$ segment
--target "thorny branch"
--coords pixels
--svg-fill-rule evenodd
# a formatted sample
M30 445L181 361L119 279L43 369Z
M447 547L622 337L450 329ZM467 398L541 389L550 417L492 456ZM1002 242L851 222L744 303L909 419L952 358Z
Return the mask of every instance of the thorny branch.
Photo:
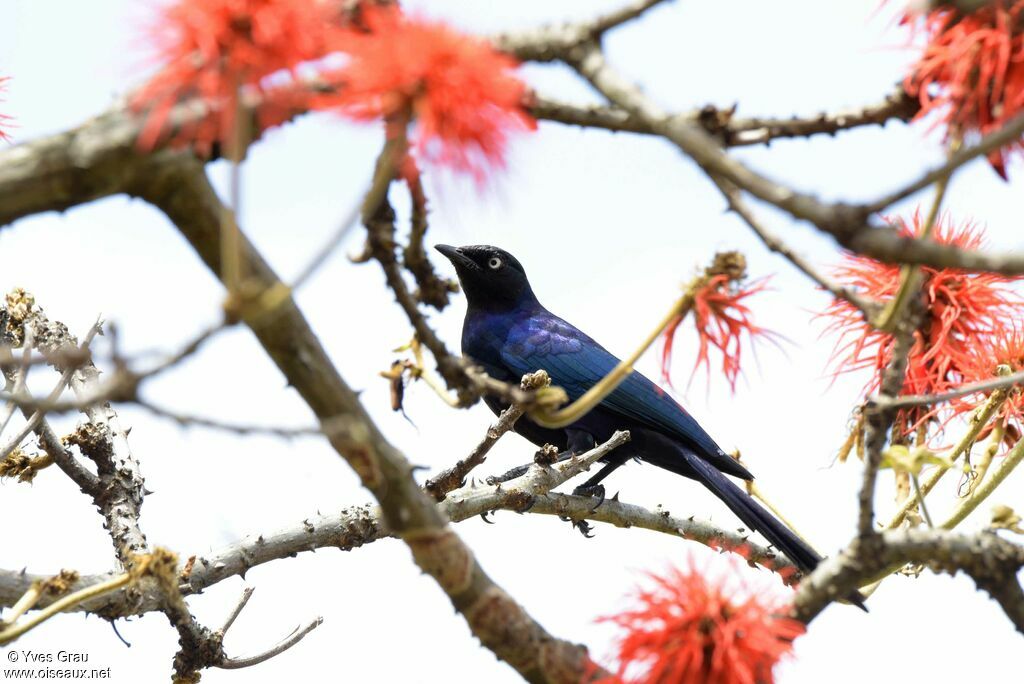
M120 593L129 604L138 602L143 594L138 581L126 582L125 577L138 578L140 572L154 575L159 580L162 571L153 569L163 566L173 574L171 581L157 581L153 588L155 608L163 611L178 632L181 648L174 661L176 681L190 681L199 670L208 667L242 667L246 661L233 661L225 655L220 644L221 635L215 635L196 621L181 597L175 579L177 561L175 556L159 549L152 553L139 522L141 506L145 491L143 480L127 442L127 432L120 425L116 414L98 390L100 372L86 354L76 362L67 363L74 356L58 353L69 348L87 349L92 337L100 329L97 323L79 347L63 324L49 320L26 293L20 292L8 297L8 306L3 311L6 321L4 332L7 341L30 340L43 352L49 352L56 369L62 373L60 388L69 382L89 420L67 438L67 442L78 447L96 466L96 476L84 469L52 433L41 435L44 442L51 441L50 449L59 449L58 463L67 458L74 466L63 467L75 480L79 469L88 475L82 490L90 494L105 520L120 566L128 572L119 580L111 578L91 589L85 588L70 597L76 605L87 605L94 595L98 598L123 585L128 584ZM153 374L163 371L195 352L220 326L204 332L178 353L154 369ZM248 660L260 662L294 644L313 627L309 627L277 645L269 652ZM38 620L24 626L25 631L37 624Z
M374 185L377 192L369 194L364 202L362 219L367 231L366 256L379 262L385 274L387 284L415 330L417 338L434 356L439 371L450 389L457 390L460 404L467 405L473 403L479 396L479 392L468 376L462 362L448 351L446 346L429 325L419 307L419 301L409 290L396 254L395 215L387 197L397 163L396 158L405 156L404 123L401 127L402 135L400 139L396 135L386 142L377 160Z
M180 585L189 593L288 553L329 545L351 548L391 533L407 542L418 565L437 580L482 642L531 681L553 680L552 672L580 672L584 650L550 635L487 576L447 522L495 509L521 510L642 527L748 550L751 560L779 569L787 563L736 535L611 500L595 511L587 499L550 493L551 489L601 454L575 459L560 467L536 466L518 480L494 486L450 489L464 478L471 464L449 473L433 494L445 500L435 506L413 482L407 460L384 439L329 361L286 288L243 236L237 246L256 293L278 292L275 306L240 314L319 419L334 446L378 498L381 512L362 506L337 516L321 516L269 539L261 536L180 568ZM744 192L811 223L849 249L886 262L993 271L1008 274L1024 273L1024 254L989 254L901 236L891 227L872 227L870 217L1024 133L1024 116L951 157L950 161L875 201L858 205L825 202L770 180L728 155L723 149L912 118L918 105L901 90L881 103L853 111L792 120L736 118L733 111L710 107L684 114L668 114L607 64L599 44L602 34L660 4L660 0L641 0L593 20L495 36L494 44L524 60L567 62L609 100L609 105L568 105L537 94L529 106L538 117L565 123L648 134L669 139L719 185L732 207L768 245L827 290L867 312L874 304L834 284L759 224L742 202ZM120 192L142 197L164 211L217 275L223 262L218 227L224 209L207 182L199 159L167 150L142 155L134 147L142 121L119 105L78 128L0 152L0 226L34 213L67 208ZM1020 630L1024 631L1024 597L1013 573L1024 564L1021 549L993 535L964 537L937 531L874 531L872 498L881 449L899 402L927 403L944 396L897 399L916 316L903 316L897 331L897 347L879 398L868 414L868 446L858 535L847 552L823 564L800 586L796 616L809 621L832 600L848 594L866 576L895 562L918 561L943 571L965 570L999 602ZM109 401L126 397L144 404L136 392L140 380L172 367L198 349L207 337L201 336L151 373L115 370L116 385L101 386L91 360L61 361L71 338L43 318L25 326L36 345L44 349L50 337L49 361L70 376L77 403L90 420L70 438L97 465L95 476L73 459L41 415L33 426L49 456L94 499L108 525L121 564L128 569L149 548L138 521L145 485ZM400 264L414 276L420 291L410 294L399 264L385 185L381 199L365 216L372 250L421 341L432 351L445 378L465 402L492 391L523 407L533 399L521 390L479 375L451 355L425 322L419 303L442 308L450 287L433 273L425 254L426 203L421 190L412 185L414 223ZM217 633L196 624L174 583L156 590L133 587L77 605L110 617L162 609L178 630L182 646L175 672L184 680L206 666L239 667L261 662L295 643L319 623L319 618L258 657L227 659L220 642L245 599ZM11 589L32 581L25 573L0 572L0 604L18 601ZM202 103L181 104L170 117L180 125L207 115ZM5 364L11 408L33 409ZM1008 378L949 393L949 397L1008 386ZM481 460L489 447L484 441L470 460Z
M551 490L567 480L585 464L599 458L617 443L612 441L578 457L572 467L565 463L554 466L534 465L519 478L498 484L472 484L453 491L438 507L450 521L459 522L490 512L501 510L607 523L618 527L646 529L705 544L717 549L741 552L748 561L778 572L789 582L799 576L788 559L750 540L747 532L727 530L690 516L683 518L661 509L654 510L608 498L595 511L593 498L556 493ZM200 592L230 577L246 574L253 567L298 553L333 547L348 551L395 534L387 525L378 507L369 504L349 507L333 513L319 513L270 533L255 534L205 555L190 557L179 571L180 588L185 595ZM87 602L76 608L111 617L130 615L157 609L156 598L145 594L132 603L117 593L93 602ZM39 577L22 572L0 570L0 605L10 605ZM82 577L75 587L104 581L108 575Z
M656 134L671 141L711 177L725 179L748 193L785 211L794 217L811 223L850 250L888 263L927 265L939 268L950 267L1007 274L1024 273L1024 253L987 253L900 235L893 226L875 227L868 222L872 215L948 176L965 164L1020 137L1024 131L1024 115L1019 116L1002 129L986 136L974 146L964 148L950 157L949 161L896 191L876 201L858 205L825 202L776 182L754 171L726 153L712 135L697 123L667 114L635 85L608 64L599 46L594 43L579 43L558 56L572 67L603 95Z
M582 67L582 57L591 55L587 68L602 79L605 86L626 85L625 91L612 86L613 102L622 112L603 117L602 110L583 106L581 114L569 114L566 105L551 106L579 119L573 123L613 128L624 116L637 131L668 138L706 170L728 179L751 194L819 227L849 249L889 263L909 263L1013 274L1024 273L1024 254L979 252L903 237L890 227L869 226L866 219L886 202L916 192L937 178L1005 142L1005 136L1019 135L1023 122L1014 121L1008 129L990 135L974 147L965 148L939 168L883 200L859 206L821 202L756 174L723 152L717 137L691 116L667 115L604 64L600 51L589 45L562 41L556 45L557 58ZM131 193L140 173L155 173L167 151L139 156L133 146L144 121L119 105L75 129L0 151L0 226L34 213L63 209L114 194ZM171 118L181 124L207 116L202 103L186 103L177 108ZM776 120L748 119L734 122L737 137L777 124ZM519 41L525 45L537 44L537 32L525 32ZM865 112L886 111L884 106L865 108ZM539 106L543 114L546 100L541 96ZM833 119L848 121L840 114ZM526 52L519 57L532 59ZM710 120L721 120L718 113Z
M57 436L44 414L36 423L34 431L48 459L54 463L86 493L92 495L97 494L100 484L98 478L78 461ZM17 335L20 331L24 354L23 362L19 371L13 371L4 365L1 369L8 383L12 386L12 399L8 402L12 410L17 406L17 399L28 394L26 378L27 374L27 363L32 341L32 329L22 329L16 313L13 317L11 311L28 313L27 301L18 302L18 293L14 293L13 300L16 306L0 309L0 318L7 319L0 334L1 346L6 349L10 346L12 335ZM31 479L35 473L36 465L29 462L30 470L19 473L19 479ZM21 406L21 411L27 422L31 421L33 416L40 409L31 409ZM62 382L62 388L67 382Z
M560 60L567 51L582 43L598 40L606 32L641 16L648 10L666 1L664 0L634 0L620 9L590 20L543 25L533 29L494 35L490 39L497 49L513 55L521 61L547 62Z
M766 144L780 139L809 137L818 134L834 135L839 132L869 125L884 125L891 120L908 121L916 114L919 104L901 88L887 96L879 103L845 111L825 112L809 117L796 116L786 119L735 117L735 108L723 109L710 105L688 112L670 114L670 119L701 125L707 133L716 137L725 148ZM658 136L657 132L633 113L616 105L567 103L535 92L528 103L529 112L537 119L583 127Z
M868 300L851 288L841 286L825 276L806 259L795 252L756 218L750 208L743 200L738 188L727 181L712 176L713 180L725 197L731 209L745 222L770 250L781 255L822 288L837 298L845 300L862 312L866 320L871 320L874 314L881 306L878 302Z
M425 488L436 501L443 501L448 493L464 484L465 479L472 470L484 462L487 454L502 436L514 427L515 422L523 415L524 409L517 405L512 405L503 411L496 422L490 426L484 437L467 457L459 461L453 466L428 479L425 484Z
M882 461L882 453L888 438L889 432L896 415L896 409L865 407L866 438L863 480L859 496L858 534L862 537L874 535L874 501L878 469ZM881 374L880 396L896 397L903 387L908 357L914 342L914 335L921 316L921 306L917 298L919 293L914 293L914 297L897 322L894 333L895 341L890 362Z
M941 530L910 529L887 531L878 536L857 538L849 549L825 561L801 582L794 598L793 609L794 617L806 623L811 621L832 601L856 589L863 580L891 566L910 562L922 564L936 572L953 574L961 570L972 576L981 588L989 592L1002 606L1019 631L1024 633L1020 588L1015 575L1024 564L1024 548L1003 539L993 533L985 532L969 536Z
M11 437L6 444L0 446L0 460L6 458L8 454L20 445L25 438L39 426L45 414L45 408L36 408L27 418L22 428ZM62 394L70 381L73 373L78 369L74 367L67 367L63 372L55 387L49 394L48 401L52 401ZM101 322L97 321L90 330L82 344L80 349L87 350L93 338L100 330ZM17 396L12 396L7 400L13 405L17 405L18 401Z

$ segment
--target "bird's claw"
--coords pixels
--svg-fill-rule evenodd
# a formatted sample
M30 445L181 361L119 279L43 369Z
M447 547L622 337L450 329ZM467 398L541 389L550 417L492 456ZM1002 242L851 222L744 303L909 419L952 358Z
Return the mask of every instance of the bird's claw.
M597 510L605 500L606 491L603 485L597 484L588 486L582 485L573 490L573 494L577 496L592 497L598 499L592 507L590 511L591 513Z
M500 484L519 477L525 474L529 469L530 465L526 464L512 468L503 474L494 476L488 476L485 481L489 485Z
M570 522L574 528L578 530L585 538L593 538L594 536L591 532L594 528L584 519L577 520L568 516L561 516L560 514L559 519L563 521Z
M485 511L480 514L481 519L486 523L492 525L496 523L488 518L492 511Z
M586 520L573 521L573 526L586 538L592 538L595 536L590 532L593 530L593 526L589 524Z

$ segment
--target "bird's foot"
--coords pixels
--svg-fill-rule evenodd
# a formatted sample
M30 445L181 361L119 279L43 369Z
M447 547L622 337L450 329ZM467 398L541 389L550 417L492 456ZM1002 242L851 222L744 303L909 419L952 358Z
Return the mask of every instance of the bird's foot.
M597 499L596 503L591 507L591 512L596 511L605 500L606 491L604 486L599 483L594 485L582 485L573 489L573 495L588 497L592 497Z
M594 528L584 519L577 520L567 516L559 516L561 520L570 522L574 528L578 530L585 538L592 538L595 536L591 533Z
M520 477L526 474L530 468L532 464L523 464L509 470L503 474L494 476L488 476L485 481L489 485L493 485L503 483ZM567 451L559 453L551 460L547 463L559 463L571 458L576 454ZM542 449L538 454L544 453Z
M520 477L526 473L530 467L530 463L512 468L503 474L494 476L488 476L485 482L489 485L493 485L503 483Z

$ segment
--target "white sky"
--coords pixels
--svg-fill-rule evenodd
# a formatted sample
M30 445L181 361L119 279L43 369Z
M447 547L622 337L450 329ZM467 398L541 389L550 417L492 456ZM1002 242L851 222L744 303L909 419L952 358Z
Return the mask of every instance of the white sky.
M766 346L732 398L721 379L695 382L685 402L724 448L739 447L761 484L824 552L834 552L852 536L859 466L830 466L863 378L843 379L830 388L822 373L829 349L811 318L828 300L723 211L723 201L695 166L662 141L542 124L538 133L514 142L508 171L482 198L462 183L433 186L430 242L498 244L521 258L542 301L621 354L629 351L670 303L683 282L718 249L743 249L754 275L775 274L774 291L756 302L759 320L793 340L783 353ZM189 600L200 620L218 626L246 582L259 590L226 641L230 655L246 655L273 643L299 623L320 614L325 623L290 652L250 670L203 672L208 682L274 682L297 675L315 681L516 682L515 673L477 645L434 582L420 575L402 544L388 539L349 553L327 550L265 565ZM671 108L738 103L742 115L798 115L875 102L901 77L907 58L900 34L872 0L841 3L788 1L673 3L607 38L610 59ZM128 350L174 349L216 317L222 290L165 218L143 203L118 196L67 212L33 217L0 230L0 288L27 287L50 314L82 335L99 312L117 324ZM243 439L201 429L183 430L134 410L121 411L149 488L141 520L151 542L188 554L205 552L246 534L295 523L312 513L370 500L348 467L322 440ZM929 577L888 580L870 602L870 616L844 606L832 606L797 643L797 660L778 671L783 684L895 680L1008 682L1019 665L1019 638L996 604L974 590L971 580ZM498 512L495 527L473 520L457 526L488 572L555 634L587 643L598 656L607 653L611 631L592 619L615 610L642 571L684 561L697 545L652 533L599 527L590 541L552 518ZM139 76L138 3L7 0L0 32L0 74L13 76L3 111L17 116L17 141L71 127L100 111ZM376 376L411 333L375 265L353 266L339 253L299 295L300 304L338 366L384 430L413 462L440 469L467 453L492 419L485 407L451 412L423 387L409 389L406 408L419 429L389 411L386 384ZM324 116L310 116L265 136L245 166L242 226L282 275L295 275L348 211L369 176L381 132ZM890 126L739 151L739 157L777 178L830 198L871 198L942 158L941 144L922 127ZM33 486L0 483L0 567L95 572L111 567L110 543L88 501L58 472L45 472ZM147 397L186 410L236 420L308 425L309 413L246 330L219 337L176 373L146 386ZM132 648L126 650L101 620L74 615L54 620L17 642L17 649L86 651L93 667L111 666L115 682L153 681L168 676L177 638L162 615L152 614L119 626ZM985 221L993 246L1021 249L1019 166L1007 186L980 162L955 178L947 204L954 215ZM586 15L619 2L488 2L423 0L406 5L482 32ZM693 482L665 476L649 466L629 466L607 482L625 500L736 525L728 511ZM836 260L834 247L811 230L772 212L773 226L794 245L823 262ZM546 93L582 101L589 93L562 68L529 66L524 73ZM482 472L495 472L530 459L534 447L511 436L497 446ZM456 348L464 303L457 298L452 308L430 319ZM689 335L677 346L677 386L684 387L695 344ZM1014 476L992 501L1023 507L1020 476ZM934 515L953 494L950 481L937 492ZM650 353L640 368L656 377L656 359ZM225 168L215 164L209 173L222 189ZM361 238L355 230L344 251L355 252ZM886 488L878 497L883 513L892 501ZM984 525L985 507L964 528ZM37 377L32 388L41 393L51 380Z

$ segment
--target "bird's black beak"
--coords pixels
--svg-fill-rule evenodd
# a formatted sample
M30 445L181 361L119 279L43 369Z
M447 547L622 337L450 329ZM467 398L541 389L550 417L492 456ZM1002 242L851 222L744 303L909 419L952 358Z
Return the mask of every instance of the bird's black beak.
M476 264L458 248L449 245L441 244L436 244L435 249L451 261L454 266L458 269L460 267L474 268Z

